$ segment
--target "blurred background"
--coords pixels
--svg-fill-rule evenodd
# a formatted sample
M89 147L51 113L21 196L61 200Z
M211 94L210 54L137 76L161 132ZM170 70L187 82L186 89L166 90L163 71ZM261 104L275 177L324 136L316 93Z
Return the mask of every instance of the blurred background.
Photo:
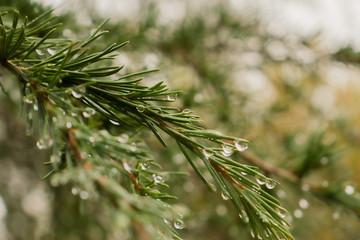
M147 76L145 82L166 81L173 90L184 90L174 105L191 109L204 120L204 126L229 135L242 137L252 141L248 151L252 158L235 155L236 160L265 167L264 172L282 183L269 192L280 199L291 214L287 217L293 227L292 232L296 239L360 239L360 196L358 192L360 180L360 111L359 107L360 99L360 32L359 1L321 0L270 0L266 1L242 0L183 1L179 0L125 0L49 1L2 0L0 6L15 6L23 14L32 18L49 8L54 8L64 25L56 31L58 35L73 39L84 39L104 19L110 17L111 21L105 26L110 32L95 45L100 49L114 42L131 41L113 62L117 65L125 65L123 73L155 68L162 70ZM117 239L115 233L103 232L96 208L81 204L82 200L72 197L70 186L52 187L41 179L49 169L42 165L48 158L47 152L35 150L35 140L25 136L24 118L19 113L19 96L14 83L9 97L0 94L0 239ZM157 141L146 135L147 142L153 150L155 160L159 162L169 171L191 172L189 176L167 178L171 193L177 196L178 200L169 201L184 214L186 227L178 232L185 239L251 239L250 234L230 203L208 192L192 171L173 141L166 150Z

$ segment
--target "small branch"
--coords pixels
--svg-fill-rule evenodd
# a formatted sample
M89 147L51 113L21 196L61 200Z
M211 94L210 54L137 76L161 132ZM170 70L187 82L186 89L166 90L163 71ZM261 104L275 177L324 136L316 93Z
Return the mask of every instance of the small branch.
M209 163L219 172L231 183L232 183L241 189L244 190L244 186L231 177L226 170L212 161Z
M273 174L286 179L290 181L290 182L297 183L301 180L298 176L291 172L287 170L280 168L278 168L274 166L269 164L258 158L250 153L246 152L241 152L240 154L243 158L244 159L249 162L252 163L257 166L264 170L265 172Z
M78 162L82 162L83 160L83 159L80 152L77 147L77 144L76 139L74 134L75 130L74 129L70 129L67 134L68 139L69 143L69 144L74 152L75 156L78 161Z

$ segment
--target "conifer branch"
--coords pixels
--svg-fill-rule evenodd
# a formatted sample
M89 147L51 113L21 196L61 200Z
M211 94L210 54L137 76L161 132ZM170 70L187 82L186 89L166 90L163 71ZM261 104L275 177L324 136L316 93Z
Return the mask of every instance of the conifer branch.
M38 149L53 148L50 164L53 168L48 176L54 185L69 183L81 189L79 194L81 199L97 198L96 189L100 189L116 209L120 209L134 222L138 222L137 215L142 215L141 224L145 230L141 230L137 223L133 226L140 236L148 235L180 238L167 219L176 216L173 210L161 200L175 198L167 194L159 192L158 188L165 185L162 174L143 166L153 162L146 149L134 139L126 135L118 136L112 135L111 129L116 128L121 131L127 128L147 127L165 147L166 142L160 133L165 133L177 142L192 167L209 188L220 193L224 200L230 199L245 223L249 223L252 235L264 239L293 239L288 229L289 225L284 218L287 212L275 198L264 190L261 185L273 190L277 182L259 172L258 168L240 163L230 158L233 152L246 150L248 143L245 139L219 134L199 126L201 120L189 110L182 111L159 103L175 101L174 95L179 91L170 91L164 83L160 82L150 87L142 84L142 80L133 78L154 71L150 70L124 75L117 74L122 67L109 67L105 61L113 59L117 51L127 43L113 44L98 53L88 46L106 32L101 30L105 20L87 40L74 42L64 39L51 37L57 24L50 10L29 23L25 22L18 28L18 12L13 13L12 28L0 19L0 64L18 79L20 86L20 91L24 101L27 119L28 134L32 133L32 122L35 114L43 121L40 127L40 138L37 144ZM207 179L193 160L194 155L203 161L213 180ZM97 125L96 121L108 121L113 125L110 129ZM183 228L178 224L173 224L176 229Z

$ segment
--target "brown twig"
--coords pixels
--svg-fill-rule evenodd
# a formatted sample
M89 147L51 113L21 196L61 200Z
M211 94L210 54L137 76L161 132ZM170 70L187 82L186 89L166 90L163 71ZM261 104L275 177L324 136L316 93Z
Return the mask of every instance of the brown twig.
M300 180L300 178L296 175L293 173L289 171L284 169L278 168L258 158L250 153L246 152L241 152L240 154L243 158L245 160L259 167L265 171L265 172L273 174L286 179L294 183L298 183Z

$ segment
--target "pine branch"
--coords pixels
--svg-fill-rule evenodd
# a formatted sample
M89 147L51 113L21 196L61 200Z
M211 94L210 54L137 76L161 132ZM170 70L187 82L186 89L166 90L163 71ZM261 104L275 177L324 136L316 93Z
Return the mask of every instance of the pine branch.
M175 101L174 95L179 92L169 90L163 82L158 83L151 87L142 84L142 80L133 78L153 71L145 71L124 75L117 75L121 67L108 67L106 61L114 58L116 51L127 43L118 44L114 43L102 51L97 52L90 48L89 44L95 41L105 33L100 31L105 22L86 40L74 42L64 39L50 37L57 25L49 11L29 23L25 22L18 28L18 13L14 12L12 28L0 20L0 56L1 66L17 77L24 102L27 119L28 135L32 132L32 120L35 113L41 119L40 136L37 146L41 149L52 147L51 165L53 169L47 177L52 176L53 185L70 183L80 188L80 198L85 199L99 197L98 192L104 192L103 196L117 209L123 210L132 221L138 222L138 213L143 220L141 224L149 235L179 238L173 227L164 220L168 211L171 219L176 215L166 203L154 199L170 199L175 197L158 191L158 187L165 186L162 175L143 166L152 160L145 148L133 138L113 136L106 128L100 126L99 121L109 121L114 127L124 131L125 126L134 128L143 127L150 129L160 142L165 146L167 145L160 132L165 133L177 142L187 159L198 175L210 189L219 191L224 200L230 199L243 221L250 224L252 235L265 239L293 239L288 229L289 225L284 218L287 211L280 206L280 202L261 188L262 183L271 190L278 182L260 173L257 168L234 161L230 156L235 151L241 152L247 149L248 141L240 138L222 135L199 127L201 120L190 111L171 108L159 103ZM213 180L206 179L193 160L193 156L201 158ZM160 231L149 230L150 226L156 226ZM174 228L182 228L178 224L174 224Z

